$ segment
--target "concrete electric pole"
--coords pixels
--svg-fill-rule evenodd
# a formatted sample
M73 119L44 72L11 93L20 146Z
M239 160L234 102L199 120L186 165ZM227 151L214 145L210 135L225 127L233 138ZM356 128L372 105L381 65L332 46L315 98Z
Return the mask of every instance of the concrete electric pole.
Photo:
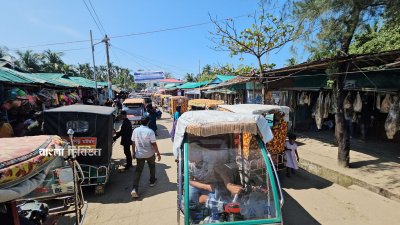
M108 87L107 89L108 93L108 97L110 98L114 97L112 96L111 83L110 79L111 75L111 71L109 57L109 40L110 40L106 34L104 38L104 39L101 41L105 43L106 49L107 73L107 79Z

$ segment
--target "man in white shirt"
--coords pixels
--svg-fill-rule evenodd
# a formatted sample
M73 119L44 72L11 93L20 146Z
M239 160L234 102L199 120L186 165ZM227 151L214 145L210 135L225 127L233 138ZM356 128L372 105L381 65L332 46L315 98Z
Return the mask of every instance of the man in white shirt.
M137 164L134 176L133 188L130 195L134 198L138 198L138 190L141 174L146 160L150 170L150 187L154 186L156 182L155 173L156 173L155 168L155 159L157 154L158 161L162 160L159 152L154 131L148 127L149 119L147 116L142 122L142 125L134 130L132 136L132 154L133 158L137 160Z

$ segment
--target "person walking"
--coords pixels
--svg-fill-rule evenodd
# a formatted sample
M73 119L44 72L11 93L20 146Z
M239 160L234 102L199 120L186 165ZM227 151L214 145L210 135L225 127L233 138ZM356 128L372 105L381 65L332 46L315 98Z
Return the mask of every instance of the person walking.
M157 135L158 137L157 132L157 126L156 121L158 116L156 111L152 106L151 104L148 104L146 107L149 116L149 120L148 127L154 131L156 137Z
M181 111L181 106L177 106L176 109L176 111L173 116L173 121L174 119L172 127L170 134L172 142L174 141L175 132L177 123L177 121L181 115L182 114Z
M287 172L286 174L289 178L290 176L290 170L294 175L296 170L299 168L298 165L299 158L297 150L297 144L295 143L296 137L296 135L291 133L288 136L289 140L286 143L285 148L286 162Z
M138 198L139 196L138 194L140 178L146 161L148 165L150 170L150 187L154 186L157 180L155 176L156 172L155 164L156 156L159 162L161 160L161 156L157 146L155 134L153 130L148 127L150 121L149 117L145 117L142 121L142 125L134 130L132 136L132 152L133 158L136 158L137 164L136 169L134 174L133 187L131 194L132 198Z
M122 145L124 149L124 153L126 157L126 163L124 171L125 170L129 170L132 166L132 157L130 149L130 147L132 143L131 139L132 135L132 127L131 123L127 117L127 113L126 111L122 111L120 115L123 121L122 124L120 131L116 133L116 134L113 138L114 142L115 141L120 137L121 137L121 145Z

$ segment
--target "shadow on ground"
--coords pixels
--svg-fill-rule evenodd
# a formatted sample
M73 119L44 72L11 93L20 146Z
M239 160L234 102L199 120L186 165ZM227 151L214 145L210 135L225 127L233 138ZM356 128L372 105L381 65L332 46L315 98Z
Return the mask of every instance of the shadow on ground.
M298 169L296 173L290 177L285 176L286 171L280 171L280 180L282 185L284 197L284 205L282 210L283 216L283 220L285 225L298 225L302 224L307 225L317 225L321 224L301 206L294 198L290 196L286 190L295 189L293 190L316 189L324 189L332 185L333 183L310 173L304 170Z
M111 175L111 180L106 186L104 195L94 195L94 187L84 187L84 193L85 199L89 202L95 202L105 204L110 204L127 203L132 201L130 194L132 187L134 173L136 166L135 166L129 170L124 172L114 171ZM141 199L171 191L176 191L177 185L175 182L170 182L166 173L166 169L172 168L171 167L161 163L156 163L156 171L157 183L155 187L149 187L149 177L150 179L149 170L147 164L146 164L142 173L139 189L140 200Z

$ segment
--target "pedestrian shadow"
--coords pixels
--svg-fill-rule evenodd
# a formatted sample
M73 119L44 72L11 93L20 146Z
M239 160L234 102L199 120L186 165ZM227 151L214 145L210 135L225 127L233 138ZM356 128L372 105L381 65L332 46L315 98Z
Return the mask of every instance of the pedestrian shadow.
M85 199L90 203L113 204L127 203L132 202L132 199L130 193L131 192L133 183L132 183L136 165L134 165L130 170L123 172L115 171L110 175L111 179L109 183L107 183L104 194L100 195L95 195L94 191L94 187L87 187L83 188ZM156 173L157 183L155 187L149 187L149 177L150 179L149 170L147 164L145 166L143 170L141 178L139 187L139 191L140 199L151 197L171 191L177 191L177 186L176 182L170 182L166 172L166 170L171 168L171 167L161 163L156 163Z
M301 224L308 225L318 225L322 224L320 223L314 218L293 198L285 191L283 191L284 197L285 202L282 209L282 213L283 221L285 225L297 225Z
M159 124L157 124L157 132L158 136L157 137L156 136L157 140L169 139L171 138L169 130L163 125Z
M332 186L333 183L320 177L308 172L308 171L302 169L298 169L294 175L292 173L290 177L286 177L286 170L283 170L279 172L279 177L282 187L283 188L299 190L310 189L324 189L328 187ZM308 181L313 181L311 182Z

